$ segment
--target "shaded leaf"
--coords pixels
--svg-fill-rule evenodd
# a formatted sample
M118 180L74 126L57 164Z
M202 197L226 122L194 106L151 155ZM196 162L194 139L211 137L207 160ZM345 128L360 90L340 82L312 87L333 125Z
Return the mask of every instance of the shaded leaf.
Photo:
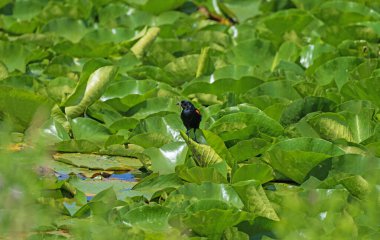
M312 138L293 138L295 139L286 140L273 145L268 151L269 160L272 167L298 183L302 183L308 172L319 163L331 157L338 156L344 154L343 150L331 143L322 139Z

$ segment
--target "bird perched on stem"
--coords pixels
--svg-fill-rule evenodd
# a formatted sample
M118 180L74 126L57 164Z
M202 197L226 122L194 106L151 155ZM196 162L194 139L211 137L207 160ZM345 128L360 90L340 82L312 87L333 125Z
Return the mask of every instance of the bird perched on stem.
M202 117L199 110L190 102L188 101L182 100L178 105L182 106L181 118L183 123L187 130L186 133L189 137L189 132L191 128L192 130L193 128L195 141L197 142L196 135L196 129L199 129L199 127Z

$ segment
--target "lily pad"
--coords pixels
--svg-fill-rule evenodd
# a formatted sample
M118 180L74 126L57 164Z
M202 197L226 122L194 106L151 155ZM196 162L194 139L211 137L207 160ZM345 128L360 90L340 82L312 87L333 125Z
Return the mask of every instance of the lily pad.
M141 163L138 159L134 158L123 157L113 156L100 155L90 154L68 153L58 153L53 156L55 160L69 164L79 167L87 168L96 170L100 169L101 170L115 170L124 171L136 169L143 167Z

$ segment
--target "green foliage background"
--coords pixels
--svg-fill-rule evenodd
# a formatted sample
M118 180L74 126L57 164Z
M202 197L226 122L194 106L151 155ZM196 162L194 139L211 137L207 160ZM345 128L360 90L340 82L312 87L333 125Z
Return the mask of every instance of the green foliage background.
M380 91L379 37L380 33L380 5L377 1L303 0L193 0L143 0L0 0L0 237L14 239L218 239L379 239L379 209L380 127L379 123ZM176 102L188 98L200 109L203 119L197 135L198 143L185 135Z

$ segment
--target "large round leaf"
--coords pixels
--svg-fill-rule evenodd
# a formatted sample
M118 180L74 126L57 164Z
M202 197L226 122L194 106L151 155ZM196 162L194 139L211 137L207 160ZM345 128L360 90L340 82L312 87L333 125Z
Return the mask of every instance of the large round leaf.
M247 212L240 211L239 209L230 206L226 203L222 201L214 200L200 200L187 207L186 212L187 214L183 221L184 221L185 225L190 228L195 232L202 236L206 236L210 239L220 239L224 231L229 227L231 227L245 220L253 220L253 218L250 218ZM215 221L215 219L223 219L223 221Z
M349 71L356 66L362 63L362 59L355 57L340 57L329 61L322 65L317 68L315 72L315 77L319 85L323 86L328 84L334 81L338 88L341 89L344 84L348 82L349 78Z
M258 97L259 96L266 95L277 98L282 98L291 100L295 100L300 98L300 94L295 90L295 88L291 85L295 83L290 81L278 80L280 81L275 81L265 82L260 85L257 87L250 90L243 95L245 99L246 98Z
M274 177L272 168L266 164L262 163L257 163L255 164L250 164L244 165L238 168L233 174L232 179L232 183L236 183L242 181L251 180L255 180L263 184L273 179Z
M282 114L281 119L281 123L285 125L287 125L298 122L298 121L309 113L314 112L320 111L327 112L332 111L332 110L335 105L331 100L325 98L319 97L314 97L310 96L312 97L306 97L302 99L297 100L293 102L288 106L285 109Z
M111 134L111 133L108 128L98 122L88 118L77 118L71 121L71 123L72 131L75 139L78 140L87 140L98 144L99 145L103 145L108 138Z
M176 167L176 172L179 177L184 180L188 182L202 184L200 183L204 182L223 183L226 184L228 183L226 177L222 176L222 174L218 172L218 170L213 167L199 167L197 166L189 168L184 165L181 165Z
M172 142L162 146L161 148L148 148L143 152L150 157L152 165L152 170L161 174L167 174L175 172L175 167L184 163L186 158L188 149L186 143L182 142Z
M293 138L295 139L286 140L273 145L268 151L269 161L272 167L298 183L302 183L310 170L316 166L319 163L328 158L344 154L344 151L330 142L321 139L313 138Z
M186 184L182 186L175 191L171 193L170 197L174 197L179 195L183 195L186 198L200 200L219 200L228 203L228 204L237 208L242 209L244 205L240 198L234 189L230 185L224 184L220 184L205 182L200 185L193 183Z
M230 62L236 65L242 65L253 66L258 65L265 69L270 69L272 65L273 59L275 55L275 51L273 45L269 41L258 39L253 40L248 40L240 43L236 46L231 49L228 53L228 58Z
M5 86L0 86L0 113L4 116L9 117L14 126L17 131L24 131L30 124L34 118L39 122L43 123L47 119L49 114L52 107L52 102L46 98L26 90L13 88Z
M247 139L251 137L256 136L261 132L267 134L271 136L278 136L282 134L283 129L281 125L276 121L272 119L267 116L262 112L258 110L256 114L246 113L242 112L236 113L232 113L224 116L216 121L210 126L209 130L219 135L223 140L242 139Z
M54 19L50 21L43 27L43 31L46 32L52 32L73 42L79 42L79 41L86 33L88 31L83 21L79 20L76 20L68 18L63 18L59 19Z
M155 98L150 98L143 102L138 104L130 109L127 113L127 114L132 116L135 118L139 119L143 119L151 115L156 114L163 112L174 112L179 114L180 111L177 105L177 103L180 101L172 98L162 97L159 97Z
M98 155L92 154L67 153L58 153L53 156L55 160L69 164L79 167L92 169L111 170L117 170L122 171L136 169L143 167L141 163L138 159L125 157L115 156Z
M155 206L143 206L133 209L128 212L122 217L123 223L127 225L127 226L136 227L149 232L150 231L156 232L169 231L171 227L168 223L168 220L171 210L168 208L157 205Z

